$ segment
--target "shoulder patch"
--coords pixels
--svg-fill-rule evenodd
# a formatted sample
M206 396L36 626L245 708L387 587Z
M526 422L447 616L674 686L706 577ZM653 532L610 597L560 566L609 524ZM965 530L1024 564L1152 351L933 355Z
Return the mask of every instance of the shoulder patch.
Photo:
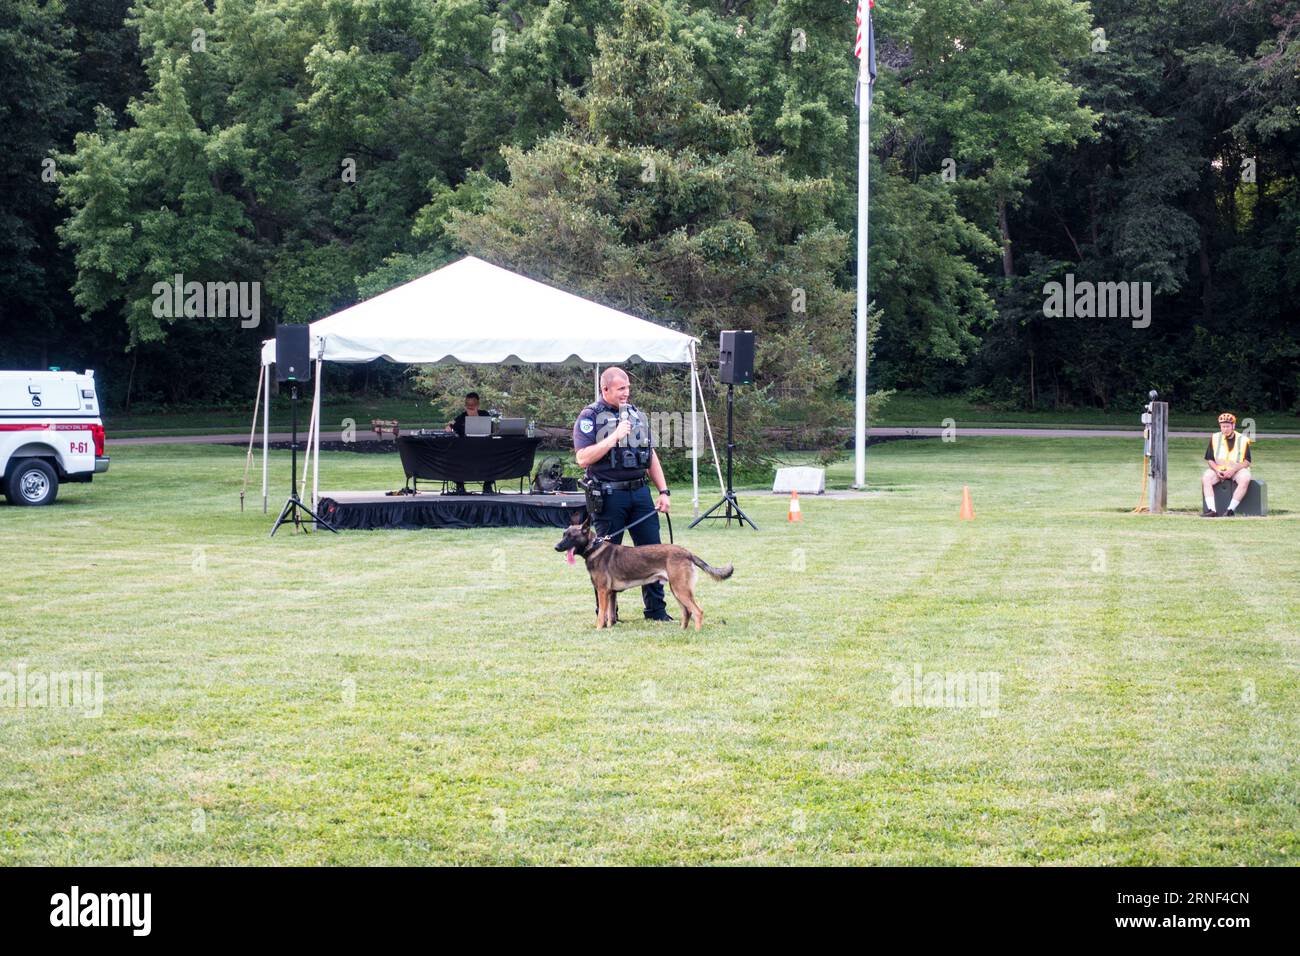
M587 434L591 434L594 430L594 423L591 419L583 418L579 420L579 428L582 433Z

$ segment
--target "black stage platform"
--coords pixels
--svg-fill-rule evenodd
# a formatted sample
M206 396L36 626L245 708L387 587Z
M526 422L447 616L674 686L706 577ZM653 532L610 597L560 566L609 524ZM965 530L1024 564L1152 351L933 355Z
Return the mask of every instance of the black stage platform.
M323 492L318 499L317 515L337 528L353 530L500 527L546 527L561 528L567 526L575 513L585 513L585 500L583 494L497 494L445 495L429 492L416 494L388 495L382 492Z

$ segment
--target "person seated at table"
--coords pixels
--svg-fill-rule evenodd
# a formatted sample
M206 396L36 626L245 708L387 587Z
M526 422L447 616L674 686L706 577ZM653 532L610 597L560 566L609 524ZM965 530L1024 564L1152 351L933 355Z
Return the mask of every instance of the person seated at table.
M470 391L465 397L464 410L446 425L446 430L454 432L458 437L465 437L465 422L467 417L489 417L489 413L480 408L480 398L477 392ZM495 489L493 482L489 481L483 483L483 490L485 494L494 493ZM455 482L455 494L463 494L468 493L463 482Z
M446 425L446 431L452 431L460 437L465 437L465 421L468 416L489 417L489 413L479 408L480 398L477 392L470 391L465 397L464 410Z

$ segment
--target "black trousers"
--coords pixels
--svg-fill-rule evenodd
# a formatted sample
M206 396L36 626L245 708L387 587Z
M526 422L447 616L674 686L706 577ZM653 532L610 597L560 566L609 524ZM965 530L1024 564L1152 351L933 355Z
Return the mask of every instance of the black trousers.
M635 490L615 490L606 495L605 506L601 514L595 517L593 525L599 535L603 535L614 529L623 529L648 513L653 513L655 509L650 490L647 485ZM655 583L642 587L645 618L663 618L666 614L666 608L663 584ZM638 523L627 532L635 545L661 544L659 519L655 517ZM622 544L623 530L609 539L616 544Z

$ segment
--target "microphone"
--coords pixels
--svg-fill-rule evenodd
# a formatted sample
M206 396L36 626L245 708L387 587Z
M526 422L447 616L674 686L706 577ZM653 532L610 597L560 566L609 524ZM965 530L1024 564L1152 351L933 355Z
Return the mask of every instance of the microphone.
M625 404L620 407L619 418L621 423L629 421L629 415L626 404ZM629 435L625 435L619 442L620 446L627 447L628 443Z

